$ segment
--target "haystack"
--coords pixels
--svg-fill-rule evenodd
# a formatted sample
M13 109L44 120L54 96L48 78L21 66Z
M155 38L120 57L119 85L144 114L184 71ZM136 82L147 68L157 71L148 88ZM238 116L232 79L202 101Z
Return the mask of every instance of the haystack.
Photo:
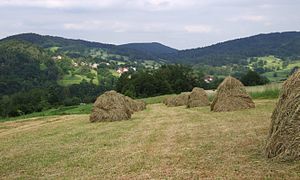
M284 83L280 97L271 118L271 125L269 133L267 140L266 149L266 154L268 158L274 158L282 160L293 160L300 159L300 71L297 71Z
M125 96L127 103L128 104L130 109L134 112L136 112L141 111L146 109L146 103L144 101L140 100L136 100L132 99L129 97Z
M172 97L169 97L164 100L164 104L168 106L168 107L183 106L187 105L188 101L188 99L190 92L184 92L180 94Z
M132 114L133 114L133 110L131 109L125 96L116 92L117 91L108 91L110 92L105 92L104 94L97 98L96 103L95 101L94 106L92 112L90 116L90 120L91 122L102 121L109 121L126 120L130 119Z
M221 83L217 89L217 92L213 101L211 105L211 111L217 112L232 111L244 109L253 108L255 107L255 105L251 98L246 91L243 84L238 80L235 78L229 76Z
M192 89L192 91L188 97L187 108L200 107L205 106L209 106L210 104L208 97L204 89L196 87Z

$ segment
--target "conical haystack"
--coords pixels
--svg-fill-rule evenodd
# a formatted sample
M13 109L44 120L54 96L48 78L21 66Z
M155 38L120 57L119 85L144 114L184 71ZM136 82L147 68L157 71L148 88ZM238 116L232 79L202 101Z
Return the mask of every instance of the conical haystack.
M94 106L92 112L90 116L90 120L91 122L102 121L110 121L125 120L130 119L132 114L133 114L133 110L130 107L124 95L120 94L115 91L108 91L110 92L105 92L104 94L97 98L96 103L95 101Z
M229 76L221 83L217 89L217 92L213 101L211 105L211 111L218 112L232 111L244 109L253 108L255 107L255 105L251 98L246 91L243 84L238 80L235 78Z
M208 97L204 89L196 87L194 87L188 98L187 108L199 107L204 106L209 106L210 104Z
M182 106L183 106L187 105L188 101L188 99L190 92L184 92L180 94L175 96L166 98L163 102L163 103L169 107Z
M140 100L136 100L132 99L129 97L125 96L127 103L132 111L136 112L141 111L146 109L146 103L144 101Z
M283 160L293 160L300 159L300 71L296 71L283 85L283 88L279 100L273 113L271 119L271 125L269 133L267 140L266 149L266 154L268 158L277 158Z

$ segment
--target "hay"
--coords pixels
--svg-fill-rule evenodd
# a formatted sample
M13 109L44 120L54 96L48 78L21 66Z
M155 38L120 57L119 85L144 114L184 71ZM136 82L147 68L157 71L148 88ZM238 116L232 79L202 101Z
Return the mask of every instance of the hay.
M104 94L97 98L96 102L94 104L92 112L90 116L90 120L91 122L102 121L111 121L126 120L130 119L132 114L133 114L133 111L128 104L128 101L127 101L125 96L116 92L117 91L108 91L110 92L105 92Z
M211 105L211 111L218 112L232 111L244 109L253 108L255 107L255 105L251 98L246 91L243 84L238 80L234 78L229 76L221 83L217 89L217 92L215 97Z
M208 97L204 89L195 87L192 91L188 97L187 108L200 107L205 106L209 106L210 104Z
M296 71L285 83L284 82L281 94L279 100L271 117L271 124L265 151L268 158L274 158L282 160L300 160L300 71Z
M190 92L184 92L180 94L175 96L166 98L163 102L163 103L169 107L182 106L183 106L187 105L188 101L188 99Z
M144 101L140 100L136 100L132 99L129 97L125 96L127 103L130 109L134 112L136 112L141 111L146 109L146 103Z

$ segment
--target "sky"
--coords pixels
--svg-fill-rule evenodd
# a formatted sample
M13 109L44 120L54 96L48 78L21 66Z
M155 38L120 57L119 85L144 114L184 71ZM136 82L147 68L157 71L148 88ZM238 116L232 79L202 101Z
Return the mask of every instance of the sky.
M185 49L202 47L228 40L264 33L290 31L300 31L300 0L0 0L0 39L15 34L31 32L46 35L61 36L66 38L81 39L105 43L116 44L122 44L136 42L159 42L178 49Z

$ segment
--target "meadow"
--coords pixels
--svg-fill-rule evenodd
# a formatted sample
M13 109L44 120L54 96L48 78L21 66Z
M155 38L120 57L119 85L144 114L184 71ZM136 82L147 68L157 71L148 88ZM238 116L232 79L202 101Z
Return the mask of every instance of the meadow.
M280 162L267 159L263 150L270 123L270 117L275 105L276 100L255 100L256 108L252 109L232 112L218 113L211 113L208 107L188 109L181 107L169 108L160 103L148 105L147 110L134 114L131 120L115 122L89 123L89 115L85 114L77 115L66 115L43 117L4 122L0 123L0 179L10 179L14 178L27 179L33 179L41 177L48 179L64 178L97 179L159 179L163 178L186 179L211 178L216 179L297 179L300 174L300 162Z
M12 121L22 119L37 117L46 116L62 115L83 114L90 114L93 105L91 104L80 104L82 105L67 106L63 106L55 108L51 108L51 109L40 112L37 112L29 114L16 117L4 118L0 119L0 122L8 121ZM273 84L269 84L260 86L252 86L246 87L247 92L248 92L253 99L277 99L279 95L282 84L283 83L271 83ZM162 103L165 98L170 96L174 96L176 94L170 94L168 95L164 95L153 97L145 98L141 99L147 103L145 104L153 104ZM205 90L208 95L210 101L212 101L216 92L217 91L209 90Z

